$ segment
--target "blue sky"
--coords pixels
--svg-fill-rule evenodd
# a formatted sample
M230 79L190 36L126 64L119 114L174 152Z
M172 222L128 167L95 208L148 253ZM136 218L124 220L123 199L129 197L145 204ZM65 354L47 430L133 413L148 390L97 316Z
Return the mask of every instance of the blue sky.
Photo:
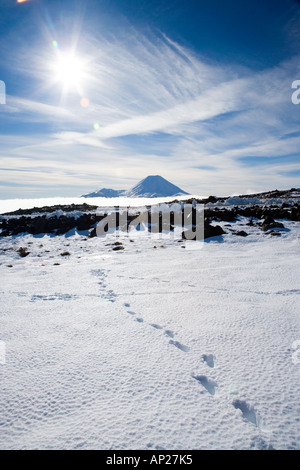
M184 0L79 0L75 1L39 0L2 0L0 8L0 80L6 84L6 104L0 104L0 198L75 196L104 187L127 189L149 174L159 174L190 193L203 195L224 195L296 187L300 187L300 106L292 103L292 82L300 79L300 2L295 0Z

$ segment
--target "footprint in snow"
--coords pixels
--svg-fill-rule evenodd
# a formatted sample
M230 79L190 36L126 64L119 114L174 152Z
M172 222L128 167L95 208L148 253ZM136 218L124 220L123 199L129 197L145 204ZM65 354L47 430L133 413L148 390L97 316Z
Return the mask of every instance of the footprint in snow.
M164 333L166 335L172 338L174 338L174 334L173 331L169 330L165 330ZM157 324L151 324L149 325L156 329L161 330L163 329L163 327Z
M160 325L156 324L151 324L149 325L156 329L160 330L163 329Z
M187 352L191 349L190 348L186 346L181 344L180 342L172 340L170 340L169 343L173 345L182 351Z
M190 348L184 345L179 342L172 339L168 342L175 346L182 351L187 352L191 349ZM164 334L170 338L174 338L174 332L171 330L164 330ZM158 330L163 330L163 327L159 325L154 323L150 323L150 326ZM136 317L135 320L140 323L144 322L143 318L140 317ZM127 314L128 313L132 315L136 315L136 313L130 310L127 310ZM129 307L130 307L130 303L125 303L124 306Z
M213 354L207 354L209 355L203 354L202 357L202 359L209 367L214 368L214 360L215 358Z
M193 375L192 377L198 381L211 395L215 395L215 388L218 387L217 383L209 379L204 375L199 375L197 376Z
M165 335L166 335L172 338L174 338L174 333L170 330L166 330L164 331Z
M258 425L257 421L257 417L254 408L245 401L237 399L232 402L232 404L235 408L240 410L242 413L243 418L252 423L256 426Z

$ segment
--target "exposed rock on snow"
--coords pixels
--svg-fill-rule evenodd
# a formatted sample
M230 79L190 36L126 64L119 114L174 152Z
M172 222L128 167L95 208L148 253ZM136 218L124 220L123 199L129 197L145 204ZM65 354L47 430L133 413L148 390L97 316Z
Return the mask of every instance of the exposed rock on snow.
M243 231L240 231L234 232L235 235L244 237L248 236L248 232L247 234L246 232L242 230Z

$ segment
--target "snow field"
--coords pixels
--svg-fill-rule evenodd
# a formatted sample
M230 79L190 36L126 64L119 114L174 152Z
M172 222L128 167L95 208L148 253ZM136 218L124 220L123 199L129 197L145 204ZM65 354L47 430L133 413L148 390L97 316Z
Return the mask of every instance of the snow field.
M238 237L231 233L205 242L200 249L193 249L198 242L179 243L164 237L160 240L148 239L140 232L120 239L126 250L115 252L111 250L115 237L85 239L84 234L75 233L56 237L27 235L1 240L2 252L0 258L1 283L0 338L6 344L6 362L0 365L0 448L5 449L177 449L300 449L300 366L292 361L292 343L300 338L299 303L299 250L300 232L297 223L283 221L288 230L280 238L267 236L248 226L249 237ZM21 259L15 250L26 245L31 254ZM71 256L60 256L67 249Z

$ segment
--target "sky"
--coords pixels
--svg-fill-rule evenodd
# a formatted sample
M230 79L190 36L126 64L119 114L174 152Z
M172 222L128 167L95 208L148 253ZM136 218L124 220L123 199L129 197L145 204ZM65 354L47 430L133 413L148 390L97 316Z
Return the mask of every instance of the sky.
M78 196L101 188L128 189L146 176L159 174L191 194L219 196L300 187L300 105L292 97L300 83L292 88L293 82L300 79L300 2L294 0L65 0L0 0L0 199Z

